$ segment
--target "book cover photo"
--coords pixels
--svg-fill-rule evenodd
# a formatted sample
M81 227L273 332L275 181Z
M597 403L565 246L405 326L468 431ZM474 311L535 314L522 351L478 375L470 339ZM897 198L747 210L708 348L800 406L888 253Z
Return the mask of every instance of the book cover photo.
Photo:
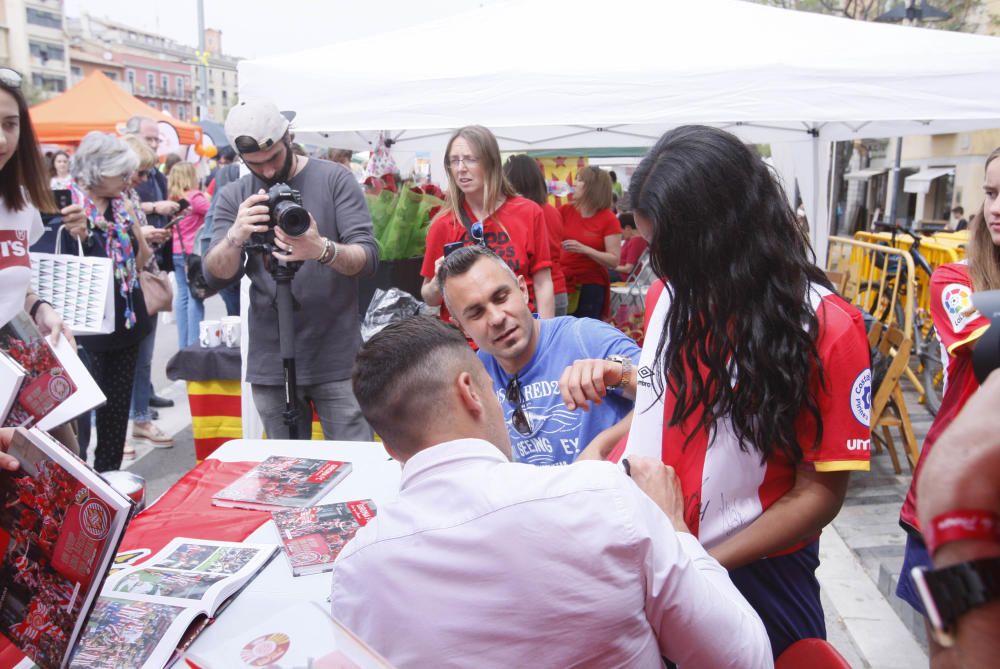
M270 511L286 507L301 508L315 505L351 471L351 463L347 462L282 456L270 456L234 482L213 496L213 505L220 506Z
M21 466L16 472L0 471L0 494L4 498L0 510L0 543L4 548L4 558L0 570L0 630L24 653L45 669L65 666L106 576L132 509L131 502L113 489L85 464L40 430L16 430L8 452L19 460Z
M307 508L275 511L272 515L283 544L283 549L296 577L332 570L334 561L342 549L362 526L366 525L376 514L376 505L371 499L321 505Z
M17 396L2 425L30 427L47 415L74 393L76 386L48 342L41 334L28 315L21 312L0 329L0 348L23 368L25 376Z

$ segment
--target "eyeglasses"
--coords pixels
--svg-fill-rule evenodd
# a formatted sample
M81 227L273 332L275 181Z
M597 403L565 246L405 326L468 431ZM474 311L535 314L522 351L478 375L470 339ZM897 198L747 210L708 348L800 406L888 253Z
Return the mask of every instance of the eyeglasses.
M12 88L20 88L22 83L22 75L13 69L7 68L0 68L0 82Z
M479 163L479 158L471 156L453 156L448 158L448 164L453 168L459 168L463 163L468 167L474 167Z
M512 423L516 431L523 435L530 435L533 431L528 415L525 413L523 404L524 400L518 376L514 375L505 388L506 400L515 407L512 416Z
M474 242L479 245L485 247L487 246L484 236L484 228L482 223L477 221L470 226L470 234Z
M240 154L253 153L266 150L272 147L276 142L272 139L268 139L262 145L252 136L242 135L235 138L234 144L237 150Z

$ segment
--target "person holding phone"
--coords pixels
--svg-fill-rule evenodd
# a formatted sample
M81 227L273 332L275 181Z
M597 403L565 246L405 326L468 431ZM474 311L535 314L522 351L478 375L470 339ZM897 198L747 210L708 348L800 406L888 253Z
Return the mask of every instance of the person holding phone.
M456 131L448 142L444 167L449 177L448 198L442 213L432 222L427 235L426 251L420 273L424 279L420 294L428 305L441 307L441 320L451 321L436 281L436 274L443 260L446 246L459 242L465 245L480 243L488 247L504 260L514 273L525 277L531 301L540 317L551 318L555 313L549 239L542 209L535 203L517 194L504 175L497 139L490 130L481 126L466 126Z
M170 222L173 258L177 288L174 298L174 309L178 332L178 345L181 350L199 341L199 323L204 317L204 301L193 296L187 284L186 271L186 256L196 253L195 240L203 225L210 205L206 196L197 189L197 175L194 165L188 162L180 162L175 165L168 176L168 197L181 205L179 216Z
M55 191L67 188L72 179L69 172L69 168L70 158L67 152L60 150L52 154L49 161L50 188Z

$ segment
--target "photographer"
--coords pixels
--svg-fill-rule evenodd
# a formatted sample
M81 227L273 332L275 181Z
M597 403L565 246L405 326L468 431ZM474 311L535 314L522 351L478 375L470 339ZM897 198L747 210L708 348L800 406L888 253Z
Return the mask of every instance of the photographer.
M343 165L292 154L289 121L272 102L242 102L231 110L225 124L226 135L251 173L228 185L218 193L211 242L203 267L210 287L218 289L238 280L245 273L251 280L249 317L244 331L250 337L246 381L252 384L254 402L270 438L288 438L289 430L282 420L285 403L276 300L276 282L270 271L278 261L302 264L291 284L295 307L293 333L281 333L281 337L293 337L298 380L299 435L310 434L312 400L327 439L368 440L373 436L352 393L350 383L351 367L360 342L357 275L373 275L379 258L368 211L361 189ZM309 213L309 226L295 237L276 223L268 191L282 183L301 194L301 204ZM268 250L262 249L262 238L270 242Z

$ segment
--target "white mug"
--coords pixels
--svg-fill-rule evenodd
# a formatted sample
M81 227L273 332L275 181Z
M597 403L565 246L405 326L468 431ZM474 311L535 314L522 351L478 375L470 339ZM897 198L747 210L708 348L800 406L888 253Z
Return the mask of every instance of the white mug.
M199 339L201 347L208 348L213 348L221 345L221 325L219 320L205 320L200 322L199 327Z
M240 346L241 326L241 320L239 316L228 316L221 319L221 336L222 344L227 347L235 348Z

